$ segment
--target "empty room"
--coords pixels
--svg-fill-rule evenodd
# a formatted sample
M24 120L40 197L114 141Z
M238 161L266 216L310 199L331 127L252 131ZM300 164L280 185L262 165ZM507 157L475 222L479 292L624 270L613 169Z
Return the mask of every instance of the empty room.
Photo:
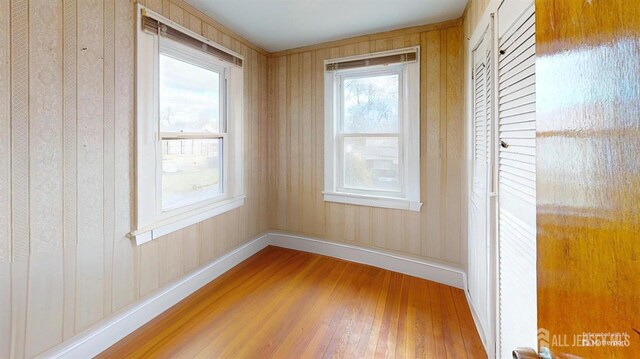
M296 358L484 358L511 359L640 358L640 1L597 0L0 0L0 359L47 358Z

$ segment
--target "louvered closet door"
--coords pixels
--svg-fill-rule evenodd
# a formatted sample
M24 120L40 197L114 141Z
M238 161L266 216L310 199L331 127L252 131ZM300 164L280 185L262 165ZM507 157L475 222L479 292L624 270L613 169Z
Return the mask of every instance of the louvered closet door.
M499 183L498 209L499 223L499 312L500 358L511 358L511 351L519 346L537 348L536 220L536 146L535 35L535 18L533 1L506 1L498 11L499 63L497 71L499 86L497 96L498 109L499 165L498 175Z
M472 135L473 144L471 186L469 201L469 277L468 284L469 294L483 328L490 328L489 291L489 259L488 192L490 160L491 156L490 125L489 115L492 107L491 98L491 78L489 69L491 65L490 56L490 46L491 38L490 31L487 32L473 53L473 114Z

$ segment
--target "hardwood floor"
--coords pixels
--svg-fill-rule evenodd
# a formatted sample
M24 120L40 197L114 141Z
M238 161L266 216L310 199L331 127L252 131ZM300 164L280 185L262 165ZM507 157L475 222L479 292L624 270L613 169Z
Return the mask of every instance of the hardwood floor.
M417 278L369 266L317 255L275 247L268 247L231 270L102 353L99 358L366 358L382 357L413 358L486 358L462 290Z

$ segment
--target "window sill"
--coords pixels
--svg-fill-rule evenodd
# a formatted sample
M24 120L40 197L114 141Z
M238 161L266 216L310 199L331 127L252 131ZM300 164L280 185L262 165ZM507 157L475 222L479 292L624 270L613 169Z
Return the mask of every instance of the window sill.
M422 202L413 201L406 199L389 197L361 195L348 193L323 192L324 197L324 201L355 205L406 210L419 212L422 205Z
M240 196L229 199L223 200L219 202L169 218L157 222L153 224L134 231L129 234L130 238L134 239L138 246L168 234L187 227L240 207L244 204L245 196Z

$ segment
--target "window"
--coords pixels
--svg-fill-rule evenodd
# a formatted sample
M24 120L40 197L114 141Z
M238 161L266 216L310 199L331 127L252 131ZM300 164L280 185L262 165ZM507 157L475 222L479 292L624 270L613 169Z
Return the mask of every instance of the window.
M419 211L420 207L419 171L419 68L418 47L360 57L325 60L325 188L324 197L326 201Z
M160 178L162 211L167 211L213 199L223 194L224 147L225 125L225 70L211 62L202 61L188 52L184 53L171 41L161 42L159 68L159 117L160 127L162 174Z
M144 8L139 5L137 48L137 169L136 173L137 191L137 228L132 234L139 244L240 206L244 203L242 151L242 57Z

